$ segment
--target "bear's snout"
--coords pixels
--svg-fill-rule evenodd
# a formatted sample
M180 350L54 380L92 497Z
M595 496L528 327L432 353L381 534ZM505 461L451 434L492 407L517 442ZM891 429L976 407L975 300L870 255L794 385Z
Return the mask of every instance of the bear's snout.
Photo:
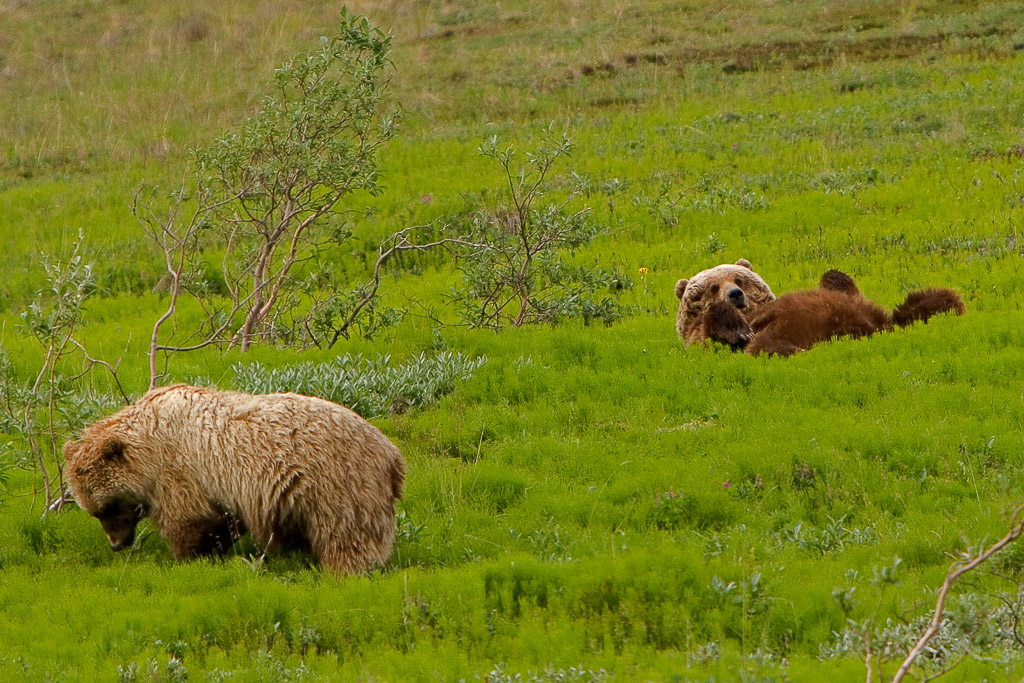
M135 539L136 525L146 513L145 507L141 505L128 505L121 503L114 503L103 510L98 517L113 551L119 551L132 545Z
M111 547L114 552L120 551L132 545L134 541L134 530L132 530L128 536L120 538L115 538L108 535L108 540L110 541Z
M728 299L736 308L741 309L746 307L746 302L744 292L738 288L732 288L728 293Z

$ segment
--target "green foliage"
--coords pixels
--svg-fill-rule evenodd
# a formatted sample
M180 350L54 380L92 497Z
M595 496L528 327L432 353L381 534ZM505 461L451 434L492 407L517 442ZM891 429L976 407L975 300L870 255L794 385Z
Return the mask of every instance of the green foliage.
M8 484L10 480L11 472L14 466L14 459L6 455L12 450L12 444L8 442L5 444L0 445L0 508L4 503L8 493Z
M529 671L525 673L510 673L504 664L499 664L486 674L487 680L496 683L598 683L609 679L610 674L603 669L591 670L584 667L571 666L565 669L558 668L549 665L539 672Z
M81 252L84 238L82 232L66 262L47 259L41 264L49 287L36 293L36 297L20 315L25 329L44 347L60 346L67 343L81 321L85 299L95 292L95 281L92 264L85 261Z
M274 71L274 93L265 98L257 114L246 120L240 132L229 132L193 152L192 181L175 196L167 218L159 221L149 207L133 204L133 213L165 253L168 271L173 276L172 297L181 286L199 299L207 313L206 340L228 339L244 351L262 338L299 345L316 333L306 324L319 308L339 309L354 318L367 303L359 297L343 297L329 278L307 277L303 288L297 280L330 268L329 250L337 250L350 236L338 214L339 204L355 192L378 193L378 151L394 134L394 119L387 98L390 38L364 18L350 17L344 9L334 38L322 38L319 51L290 58ZM203 277L205 251L220 253L221 272L219 279ZM193 211L184 220L178 217L184 205ZM311 292L308 284L319 283Z
M0 620L0 680L42 680L453 680L864 680L867 643L875 673L891 674L920 626L951 560L971 544L1003 534L1004 512L1022 498L1022 253L1021 6L985 0L969 3L689 3L643 0L612 4L530 0L489 5L468 1L363 4L392 35L387 96L404 109L403 127L378 158L376 195L353 191L337 206L352 210L321 223L326 249L297 267L285 308L346 296L312 328L319 339L338 330L395 227L415 225L505 225L515 203L473 141L519 139L511 177L537 170L520 152L543 143L553 125L575 143L541 185L533 209L564 205L567 217L585 207L589 243L556 250L564 265L642 276L642 285L610 297L628 313L609 328L571 317L558 326L504 324L500 334L452 326L451 290L469 288L459 259L444 251L395 253L364 337L357 323L339 352L366 359L393 358L389 371L431 348L486 361L440 400L396 415L384 391L374 421L406 454L408 475L392 562L374 574L335 580L299 554L266 555L244 541L223 561L176 562L148 522L130 552L111 554L99 523L75 508L43 520L30 506L32 452L15 428L4 422L0 463L7 480L0 517L0 609L19 618ZM0 308L9 387L32 387L45 353L17 316L48 284L39 254L68 254L81 225L97 284L85 300L78 340L100 357L124 356L118 372L133 394L145 389L147 341L168 300L164 267L126 218L125 204L143 178L186 177L190 148L207 148L215 131L241 131L260 112L267 74L319 35L339 34L334 7L322 1L206 4L6 3L0 103ZM837 341L789 359L752 359L720 349L683 349L673 328L676 279L741 256L750 260L778 293L808 287L833 266L853 274L865 295L890 308L917 286L951 286L964 296L969 312L869 339ZM913 672L923 679L968 656L942 680L1020 680L1024 670L1019 634L1023 547L1011 546L954 588L942 633ZM309 362L329 395L335 351L319 348L206 349L177 357L167 381L197 376L232 385L235 363L258 361L266 376ZM190 286L227 300L223 241L199 253ZM93 372L61 404L82 396L81 422L120 392ZM182 341L205 321L207 311L188 300L162 338ZM284 313L267 332L290 344L308 344ZM72 356L66 375L84 369Z
M348 338L354 331L359 338L371 339L396 325L400 320L401 316L399 311L393 307L381 305L379 299L370 292L371 284L365 284L345 294L336 294L326 297L311 309L308 316L308 324L301 327L294 325L279 332L278 338L288 342L288 336L297 336L304 341L304 331L314 345L331 347L341 335ZM365 302L365 307L358 309ZM359 315L353 315L357 310Z
M227 133L194 153L200 182L217 200L235 199L216 214L220 220L236 226L242 238L251 238L261 229L286 227L291 221L305 221L350 192L362 189L374 194L378 188L376 150L394 134L394 121L384 114L386 83L384 71L389 65L390 38L363 18L350 16L343 10L337 34L331 38L323 37L318 52L297 55L283 63L274 73L275 93L265 98L257 114L246 121L240 133Z
M44 494L44 509L61 500L64 492L60 444L111 405L116 405L116 399L83 388L81 380L96 362L77 339L83 322L85 301L95 292L93 268L82 255L84 237L80 234L66 260L46 258L42 263L48 286L37 292L34 299L20 315L22 322L20 328L34 340L42 356L41 366L36 369L33 379L23 379L17 375L4 345L0 341L0 426L4 433L19 437L0 447L5 466L32 466L38 477L38 489ZM76 359L81 363L76 368L73 364Z
M326 363L303 362L280 368L268 368L257 362L235 364L232 368L234 375L232 383L235 388L252 393L294 392L324 398L346 406L367 418L390 413L402 413L409 409L430 406L455 389L457 382L468 380L487 360L483 357L472 359L460 353L439 352L435 354L422 353L397 366L392 366L390 355L366 361L359 355L346 354Z
M570 263L566 257L588 245L599 232L587 208L569 209L577 192L563 200L538 207L534 203L544 195L544 184L553 166L560 158L569 156L572 146L567 134L555 135L553 127L544 132L545 139L533 152L527 153L527 166L514 169L514 148L499 150L496 137L491 137L480 149L482 155L497 162L504 172L508 186L510 205L490 212L479 212L472 217L471 239L487 247L469 249L463 257L461 266L465 287L454 291L452 298L462 321L474 327L499 328L541 322L552 323L579 317L587 323L597 319L608 325L623 316L623 308L617 301L617 295L632 284L629 279L614 271Z

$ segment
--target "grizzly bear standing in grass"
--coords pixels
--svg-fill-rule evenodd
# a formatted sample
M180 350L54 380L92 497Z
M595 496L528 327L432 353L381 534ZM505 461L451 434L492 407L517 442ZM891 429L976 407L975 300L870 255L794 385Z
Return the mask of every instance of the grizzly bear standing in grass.
M708 340L721 342L752 355L763 353L787 356L810 348L817 343L840 337L861 337L922 321L942 312L964 313L964 304L956 293L948 289L928 289L910 293L905 300L892 314L863 297L851 277L837 270L830 270L822 278L818 289L795 292L776 298L764 280L754 272L748 260L740 259L735 265L725 264L702 271L688 280L679 280L674 288L680 303L677 319L677 330L686 345Z
M84 430L80 442L70 441L63 448L71 491L80 507L99 519L115 552L133 543L137 521L148 515L178 558L226 553L239 536L249 530L257 543L269 550L294 547L310 551L324 565L339 572L362 572L388 559L395 533L395 500L403 495L404 461L397 448L376 428L345 407L321 399L292 394L253 395L182 385L153 389L134 404Z

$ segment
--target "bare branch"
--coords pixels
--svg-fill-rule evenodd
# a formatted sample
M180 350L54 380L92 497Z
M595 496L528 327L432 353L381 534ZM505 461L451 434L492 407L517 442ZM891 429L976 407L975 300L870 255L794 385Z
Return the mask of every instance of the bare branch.
M927 683L927 681L932 681L945 675L956 668L965 661L970 654L969 651L965 651L953 664L948 666L944 665L941 670L931 675L927 676L922 679L922 683Z
M1024 504L1021 504L1012 512L1009 531L999 540L970 559L968 553L951 565L950 569L940 588L932 618L927 628L910 652L892 679L893 683L902 681L919 655L923 652L930 640L939 632L946 601L953 584L959 577L973 570L985 562L994 554L1020 537L1024 531L1024 522L1021 517L1024 513Z
M341 336L346 335L347 331L362 311L375 297L380 285L382 267L394 254L406 251L424 251L444 245L452 245L467 246L480 249L489 248L487 244L476 243L461 237L455 238L446 238L423 244L414 244L408 240L408 235L413 231L429 227L429 224L404 228L382 241L378 249L378 258L375 263L372 276L369 282L362 287L363 292L356 304L348 313L344 320L336 329L327 347L331 349ZM388 244L392 245L386 248Z
M81 374L83 375L91 369L93 365L101 365L107 369L114 381L120 393L126 404L130 402L130 398L124 390L121 384L117 373L119 369L121 360L120 356L115 362L115 366L111 366L108 362L98 359L93 358L82 344L72 338L70 342L81 351L87 363L87 369Z

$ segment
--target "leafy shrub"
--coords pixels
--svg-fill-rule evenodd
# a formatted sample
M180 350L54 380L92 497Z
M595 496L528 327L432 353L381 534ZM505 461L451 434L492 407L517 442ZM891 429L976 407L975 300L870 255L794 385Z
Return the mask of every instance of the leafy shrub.
M324 398L346 406L365 417L371 417L388 413L401 413L410 408L430 405L454 390L456 382L470 378L475 371L487 361L484 357L471 359L460 353L442 352L432 356L423 353L396 367L391 365L391 357L387 355L374 360L364 360L360 354L346 354L326 363L306 362L282 368L269 368L257 363L238 363L233 366L234 386L240 390L255 393L292 392Z
M873 526L855 527L847 524L848 513L836 518L827 515L828 522L819 530L805 527L802 521L795 524L793 528L784 531L784 538L803 550L824 554L842 551L845 547L853 545L872 545L878 542L877 535Z
M46 508L63 501L64 487L60 442L115 403L113 399L79 387L80 382L97 363L107 368L117 382L116 370L109 364L91 357L77 338L83 322L85 301L97 291L93 265L84 259L84 238L81 231L67 259L44 259L42 265L48 283L20 314L22 331L33 339L41 352L41 366L35 372L35 380L20 379L0 340L0 431L18 437L21 443L0 445L0 460L24 466L31 463L38 476L38 491L43 493Z
M71 436L87 424L120 406L119 398L91 389L75 386L75 378L56 375L50 384L33 387L30 381L18 378L4 348L0 345L0 432L18 436L26 442L32 437L36 437L41 425L52 426L54 436ZM21 443L9 441L0 445L0 485L4 483L3 466L8 465L29 465L30 454L26 453ZM51 390L53 395L53 411L49 410Z
M465 286L454 292L453 299L463 322L471 326L497 329L509 325L516 327L529 323L553 323L572 318L581 318L587 323L595 319L610 324L623 316L623 308L614 298L632 285L632 281L614 270L568 263L567 256L588 245L601 231L591 218L588 206L574 211L569 206L580 191L574 192L565 200L538 207L546 178L557 161L571 153L572 144L567 135L556 136L549 127L546 141L527 156L528 168L513 169L514 150L510 147L501 151L494 136L480 148L481 154L498 162L507 178L511 206L478 212L471 224L472 241L488 247L470 249L465 255L461 265Z
M1003 648L1008 651L1019 646L1020 593L1013 597L998 593L995 597L971 595L954 596L942 620L939 631L931 641L925 655L921 659L922 667L933 674L944 666L974 652ZM819 657L824 660L842 657L862 657L866 645L882 660L901 661L929 624L931 615L920 615L908 621L889 618L877 622L872 618L863 621L849 620L846 627L833 633L832 641L819 645Z
M541 672L528 671L524 674L509 672L504 663L498 663L486 676L486 680L496 683L595 683L609 679L611 675L602 668L595 670L589 669L582 666L571 666L566 669L559 668L549 665Z
M405 248L405 230L392 237L393 248L382 254L371 282L349 292L317 274L329 270L338 248L352 237L340 215L344 204L356 191L376 195L380 190L378 160L379 149L394 136L396 111L388 99L391 38L364 18L352 16L343 7L337 32L332 38L322 37L318 51L297 54L275 69L272 89L255 116L247 119L239 132L227 132L193 153L187 182L171 196L168 210L151 208L148 196L135 195L131 210L142 228L163 253L170 278L161 284L172 294L168 312L156 322L151 351L184 351L222 343L246 349L265 338L284 344L322 344L321 337L347 336L353 326L372 332L391 321L390 315L370 319L385 256ZM196 298L206 311L201 343L184 347L157 344L158 329L174 312L181 292ZM210 274L204 253L219 252L220 274ZM152 386L157 382L155 368L151 370Z

